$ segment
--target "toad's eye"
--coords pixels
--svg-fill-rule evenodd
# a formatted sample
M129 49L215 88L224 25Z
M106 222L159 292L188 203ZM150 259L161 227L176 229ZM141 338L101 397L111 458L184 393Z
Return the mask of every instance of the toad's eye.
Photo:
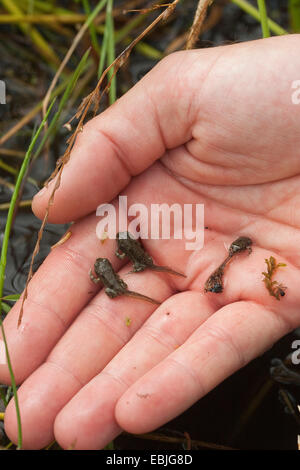
M229 252L231 255L236 253L240 251L243 251L250 247L251 244L252 246L252 241L250 238L246 237L240 237L234 241L231 245L229 249Z

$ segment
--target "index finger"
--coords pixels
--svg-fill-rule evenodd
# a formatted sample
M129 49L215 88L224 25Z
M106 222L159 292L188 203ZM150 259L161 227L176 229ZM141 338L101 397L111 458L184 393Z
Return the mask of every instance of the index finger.
M21 298L12 308L3 322L10 355L17 384L22 382L47 356L52 348L84 306L101 287L96 287L89 277L89 271L96 257L101 256L111 258L114 267L117 271L122 264L116 256L111 256L114 251L114 240L107 239L104 245L95 242L95 227L97 222L95 216L90 216L72 225L72 235L65 243L55 248L48 256L33 277L28 287L28 297L24 304L24 313L21 325L17 328L18 319L20 312ZM0 359L0 383L11 383L5 353ZM0 350L4 347L2 339L0 341Z

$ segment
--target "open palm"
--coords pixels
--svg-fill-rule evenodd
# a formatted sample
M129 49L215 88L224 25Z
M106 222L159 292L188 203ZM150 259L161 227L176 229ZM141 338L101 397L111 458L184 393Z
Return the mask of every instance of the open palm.
M133 433L146 432L158 427L182 412L228 376L267 349L277 340L300 324L300 257L298 248L300 244L300 107L292 102L292 82L300 78L299 37L295 35L199 51L180 52L166 58L113 106L86 125L77 141L50 212L51 222L77 221L71 227L72 236L63 244L52 251L31 281L21 327L17 329L19 303L12 309L4 323L15 374L20 385L19 394L25 448L42 448L54 438L65 448L100 449L124 429ZM154 203L204 204L206 229L204 248L193 252L185 250L185 240L144 240L144 246L157 263L186 273L187 279L151 271L127 275L131 266L115 256L115 240L107 240L102 245L96 235L96 207L103 202L116 201L119 193L128 196L128 204L142 203L149 207ZM151 304L126 297L111 300L91 282L88 273L97 257L108 257L131 289L162 301L158 308ZM252 238L253 254L241 254L228 265L224 278L224 291L218 294L204 293L203 286L209 275L225 259L229 244L241 234ZM276 279L287 287L286 295L280 302L270 295L262 281L262 273L266 268L264 259L271 256L288 265L276 272ZM7 433L13 441L17 441L17 426L13 400L7 408L5 422ZM47 190L35 198L33 209L39 217L43 216L49 195ZM5 364L0 364L0 382L9 383L9 373Z

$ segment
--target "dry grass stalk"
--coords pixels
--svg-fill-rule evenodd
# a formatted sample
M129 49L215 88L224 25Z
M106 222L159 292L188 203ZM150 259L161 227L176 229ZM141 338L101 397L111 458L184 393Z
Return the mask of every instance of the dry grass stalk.
M77 127L67 142L68 146L63 156L58 160L56 168L46 183L56 177L56 180L50 196L43 220L38 234L38 238L34 249L23 295L18 321L18 326L20 326L22 320L25 301L28 295L28 285L33 275L33 266L34 260L39 251L40 243L44 229L48 219L50 208L53 203L55 193L60 186L62 173L64 166L69 160L72 149L77 136L82 130L86 116L91 106L94 106L94 115L97 111L102 97L109 89L110 85L112 79L120 68L125 63L136 44L144 38L159 22L164 21L172 14L179 0L175 0L136 38L130 44L112 63L102 74L93 92L88 95L82 102L75 116L78 120ZM103 82L108 73L113 68L113 72L109 82L102 91L100 91Z
M199 0L199 1L192 26L190 31L189 34L186 45L186 49L192 49L196 43L198 39L201 29L203 23L205 19L208 7L213 3L213 0Z
M219 22L222 17L224 6L222 5L214 4L210 10L208 16L205 20L201 29L202 34L208 31L216 26ZM187 31L176 37L168 46L165 50L163 54L167 55L172 53L183 48L186 43L189 36L189 32Z

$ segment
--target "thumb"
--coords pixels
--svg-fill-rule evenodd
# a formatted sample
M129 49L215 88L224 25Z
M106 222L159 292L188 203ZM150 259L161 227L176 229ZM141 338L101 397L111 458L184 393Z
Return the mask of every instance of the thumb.
M108 109L87 123L77 138L69 161L63 170L61 184L55 194L54 203L50 210L49 221L59 223L72 221L92 211L101 203L111 201L129 182L132 177L142 172L164 154L165 150L179 146L191 139L191 129L196 109L192 106L193 92L196 82L198 92L202 73L205 77L205 70L213 60L216 53L204 51L190 51L175 53L165 58L128 92ZM53 180L46 188L42 189L34 198L32 207L35 214L42 219L54 184ZM200 60L201 68L197 67L197 79L195 82L195 72L191 72L195 62Z

